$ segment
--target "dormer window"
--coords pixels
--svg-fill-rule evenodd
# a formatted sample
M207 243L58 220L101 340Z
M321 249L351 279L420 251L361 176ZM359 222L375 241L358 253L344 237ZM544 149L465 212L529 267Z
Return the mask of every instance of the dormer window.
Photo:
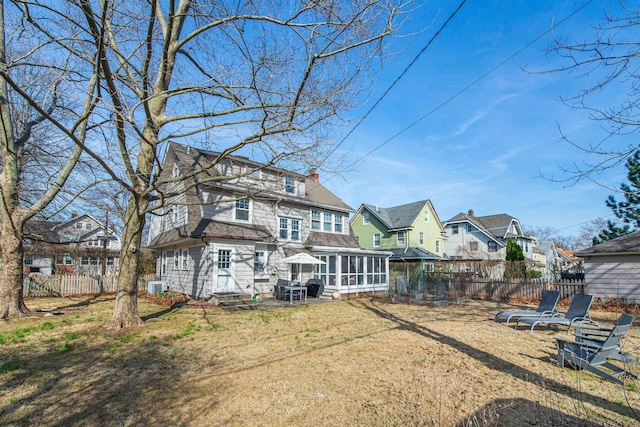
M362 216L363 218L363 225L368 225L369 223L369 212L364 212Z
M286 193L295 195L296 194L295 181L292 177L288 176L284 176L284 188Z
M174 164L172 170L172 176L173 178L180 177L181 175L180 170L177 164Z

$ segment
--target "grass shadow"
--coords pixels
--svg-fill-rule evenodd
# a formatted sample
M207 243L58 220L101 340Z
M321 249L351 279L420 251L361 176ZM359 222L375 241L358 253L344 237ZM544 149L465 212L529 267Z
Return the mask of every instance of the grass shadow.
M537 385L544 384L549 389L574 399L577 392L564 384L549 379L506 360L462 342L456 339L409 320L397 316L387 311L374 303L363 302L361 307L397 325L399 329L411 332L444 344L469 356L484 364L487 368L492 369L500 373L507 373L523 381ZM597 406L640 422L638 415L633 409L584 392L581 399L590 401Z

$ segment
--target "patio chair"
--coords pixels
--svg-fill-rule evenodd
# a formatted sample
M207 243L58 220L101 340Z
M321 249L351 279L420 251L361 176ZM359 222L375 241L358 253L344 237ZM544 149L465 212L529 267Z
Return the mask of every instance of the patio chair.
M274 300L287 300L289 297L288 292L285 287L290 285L290 281L289 281L282 279L278 279L276 284L274 287Z
M590 307L593 301L593 295L577 294L573 297L565 316L547 317L543 318L535 317L522 317L517 321L515 329L521 324L531 325L530 333L533 333L534 328L539 324L542 323L549 325L564 325L568 326L567 335L573 325L580 323L589 323L594 324L599 327L598 323L591 319L589 312Z
M506 318L506 326L509 326L509 321L515 317L552 317L558 315L556 308L556 306L560 296L560 292L547 290L543 292L541 300L538 307L534 311L530 309L526 311L501 311L496 314L494 318L494 322L501 318Z
M606 360L614 354L625 354L620 350L621 341L626 337L631 324L615 326L607 336L600 346L588 341L576 341L565 339L561 337L556 337L557 358L558 366L563 368L567 363L574 368L579 370L584 369L606 379L622 385L625 383L617 377L625 376L637 379L636 375ZM602 369L606 367L606 371Z
M595 346L602 346L608 335L612 332L613 328L600 328L581 326L576 326L576 336L575 341L582 342L587 342ZM622 313L619 319L615 322L615 326L625 327L621 330L620 342L624 341L631 327L635 317L627 313ZM625 352L624 353L621 348L616 352L611 352L610 358L632 364L640 364L629 353Z

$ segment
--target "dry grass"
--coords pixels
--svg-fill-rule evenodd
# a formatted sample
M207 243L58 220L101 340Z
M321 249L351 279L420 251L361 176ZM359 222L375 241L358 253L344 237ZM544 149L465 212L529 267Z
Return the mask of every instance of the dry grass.
M545 330L533 333L512 330L491 320L495 312L509 305L484 301L435 308L364 299L278 309L228 313L209 308L183 306L172 310L141 299L139 312L148 319L144 327L115 334L103 330L113 308L113 296L94 298L38 299L27 301L31 309L58 307L64 314L0 323L0 424L18 426L49 425L126 426L168 425L319 426L432 426L547 425L552 426L637 425L640 414L640 395L636 390L638 382L628 382L626 389L587 373L557 368L553 336L564 332ZM616 313L594 311L594 317L609 324L617 317ZM636 327L626 349L638 354L639 340Z

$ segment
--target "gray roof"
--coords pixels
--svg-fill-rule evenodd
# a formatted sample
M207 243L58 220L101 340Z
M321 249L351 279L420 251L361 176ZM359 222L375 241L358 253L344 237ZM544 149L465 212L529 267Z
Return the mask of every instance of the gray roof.
M165 160L171 162L176 161L180 166L181 172L185 174L197 169L206 169L196 178L200 181L210 180L220 175L217 170L212 167L207 169L205 168L218 157L221 153L184 146L174 142L170 142ZM321 184L306 176L300 174L275 167L270 166L264 168L266 169L293 176L305 180L305 198L288 196L293 201L305 202L307 204L315 204L319 206L340 211L352 212L355 210ZM229 155L224 158L237 163L246 164L257 167L262 167L265 165L243 157L233 156ZM167 167L163 172L163 177L168 177L172 173ZM220 184L220 181L209 181L208 185L213 185ZM273 197L282 198L284 195L279 193ZM267 194L261 194L262 197Z
M519 221L514 217L504 213L495 215L481 216L476 216L463 213L460 213L445 222L448 224L453 223L458 223L467 221L475 225L480 229L489 234L496 239L503 243L510 237L516 237L516 235L508 232L509 228L513 221ZM531 238L530 236L522 235L517 236L521 238Z
M430 260L442 260L446 258L417 247L411 247L407 248L402 248L386 249L384 250L393 254L389 259L391 261L409 261Z
M368 204L363 204L364 207L372 214L378 218L385 225L390 229L397 229L406 228L411 226L429 200L423 200L389 208L382 208Z
M599 244L576 252L575 255L579 257L593 256L612 255L616 254L635 255L640 254L640 230Z
M315 246L325 246L345 248L360 248L353 234L346 235L342 235L330 233L314 232L310 232L308 239L305 241L304 245L308 247Z
M200 220L196 222L190 221L187 225L172 229L157 236L150 242L149 247L159 247L184 239L221 238L257 242L274 243L277 241L264 226L248 224L230 223L220 221L208 220Z

